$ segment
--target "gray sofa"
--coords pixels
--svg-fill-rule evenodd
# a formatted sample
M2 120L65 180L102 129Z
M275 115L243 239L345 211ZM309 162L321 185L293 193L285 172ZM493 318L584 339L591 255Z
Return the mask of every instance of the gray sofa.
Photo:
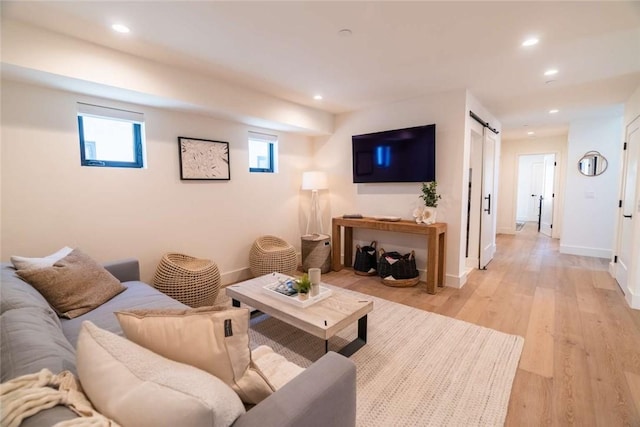
M139 280L138 260L131 259L104 265L107 269L126 286L127 290L86 314L74 319L60 319L39 292L18 277L10 264L2 264L0 288L0 374L2 382L46 368L55 373L65 370L75 372L75 346L81 323L87 319L104 329L123 334L113 311L137 308L184 308L185 306ZM356 407L356 376L354 363L342 356L331 352L321 358L282 388L235 420L233 425L237 427L254 426L354 426ZM23 422L22 427L51 426L57 422L77 417L74 413L62 406L57 406L29 417Z

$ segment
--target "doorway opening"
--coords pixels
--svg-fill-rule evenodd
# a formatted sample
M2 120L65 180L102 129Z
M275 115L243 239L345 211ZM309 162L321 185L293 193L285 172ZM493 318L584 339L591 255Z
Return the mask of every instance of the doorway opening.
M518 175L516 205L516 231L520 231L528 223L535 223L539 232L552 238L553 226L556 172L556 153L544 153L542 154L530 154L518 156Z

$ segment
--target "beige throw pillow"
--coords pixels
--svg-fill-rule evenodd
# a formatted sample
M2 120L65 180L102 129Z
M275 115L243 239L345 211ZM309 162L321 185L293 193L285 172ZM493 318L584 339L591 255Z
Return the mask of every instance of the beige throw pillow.
M42 294L47 301L61 317L72 318L82 315L94 309L126 289L115 277L90 257L76 248L70 254L56 262L50 267L34 269L19 270L15 273L26 281Z
M117 312L116 315L127 338L140 345L167 358L199 368L219 378L233 389L246 404L257 404L275 390L252 361L248 335L249 313L248 309L231 309L211 307L203 307L196 309L135 310L126 312Z
M86 321L82 324L77 344L77 370L83 389L97 410L123 426L148 427L171 427L180 426L201 427L230 426L245 410L243 404L235 393L219 379L194 367L172 361L154 353L124 338L99 328L90 322Z
M51 267L54 263L70 254L74 249L69 247L65 247L50 255L39 258L33 258L18 256L11 256L10 260L15 268L18 270L38 268Z

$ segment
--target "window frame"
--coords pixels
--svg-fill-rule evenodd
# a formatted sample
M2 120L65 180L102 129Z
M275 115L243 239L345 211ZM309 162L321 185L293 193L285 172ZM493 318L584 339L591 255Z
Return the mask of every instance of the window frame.
M77 116L80 147L80 152L81 166L96 167L138 168L139 169L144 168L143 126L144 121L135 120L127 118L117 117L121 114L134 114L143 117L142 114L88 104L78 103L78 111ZM134 161L130 162L109 160L91 159L86 158L86 144L85 139L83 117L92 117L104 120L115 121L123 121L131 124L133 133L132 137L133 147ZM97 110L96 114L91 110Z
M249 144L252 140L254 141L263 142L268 144L269 166L268 168L249 167L249 172L252 173L276 173L276 152L275 147L278 141L278 137L275 135L266 134L257 132L249 131L248 139L247 141Z

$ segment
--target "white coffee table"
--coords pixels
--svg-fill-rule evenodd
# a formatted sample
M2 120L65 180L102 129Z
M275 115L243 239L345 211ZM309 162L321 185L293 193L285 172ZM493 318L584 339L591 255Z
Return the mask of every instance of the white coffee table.
M238 307L243 303L273 317L324 340L326 353L328 349L328 340L349 325L358 321L358 336L338 352L348 357L366 344L367 336L367 314L373 310L373 301L364 296L360 299L354 297L339 289L333 288L330 296L307 307L303 308L282 300L271 295L263 289L264 286L277 281L279 277L284 278L289 277L278 273L273 273L226 287L226 293L232 300L233 305Z

